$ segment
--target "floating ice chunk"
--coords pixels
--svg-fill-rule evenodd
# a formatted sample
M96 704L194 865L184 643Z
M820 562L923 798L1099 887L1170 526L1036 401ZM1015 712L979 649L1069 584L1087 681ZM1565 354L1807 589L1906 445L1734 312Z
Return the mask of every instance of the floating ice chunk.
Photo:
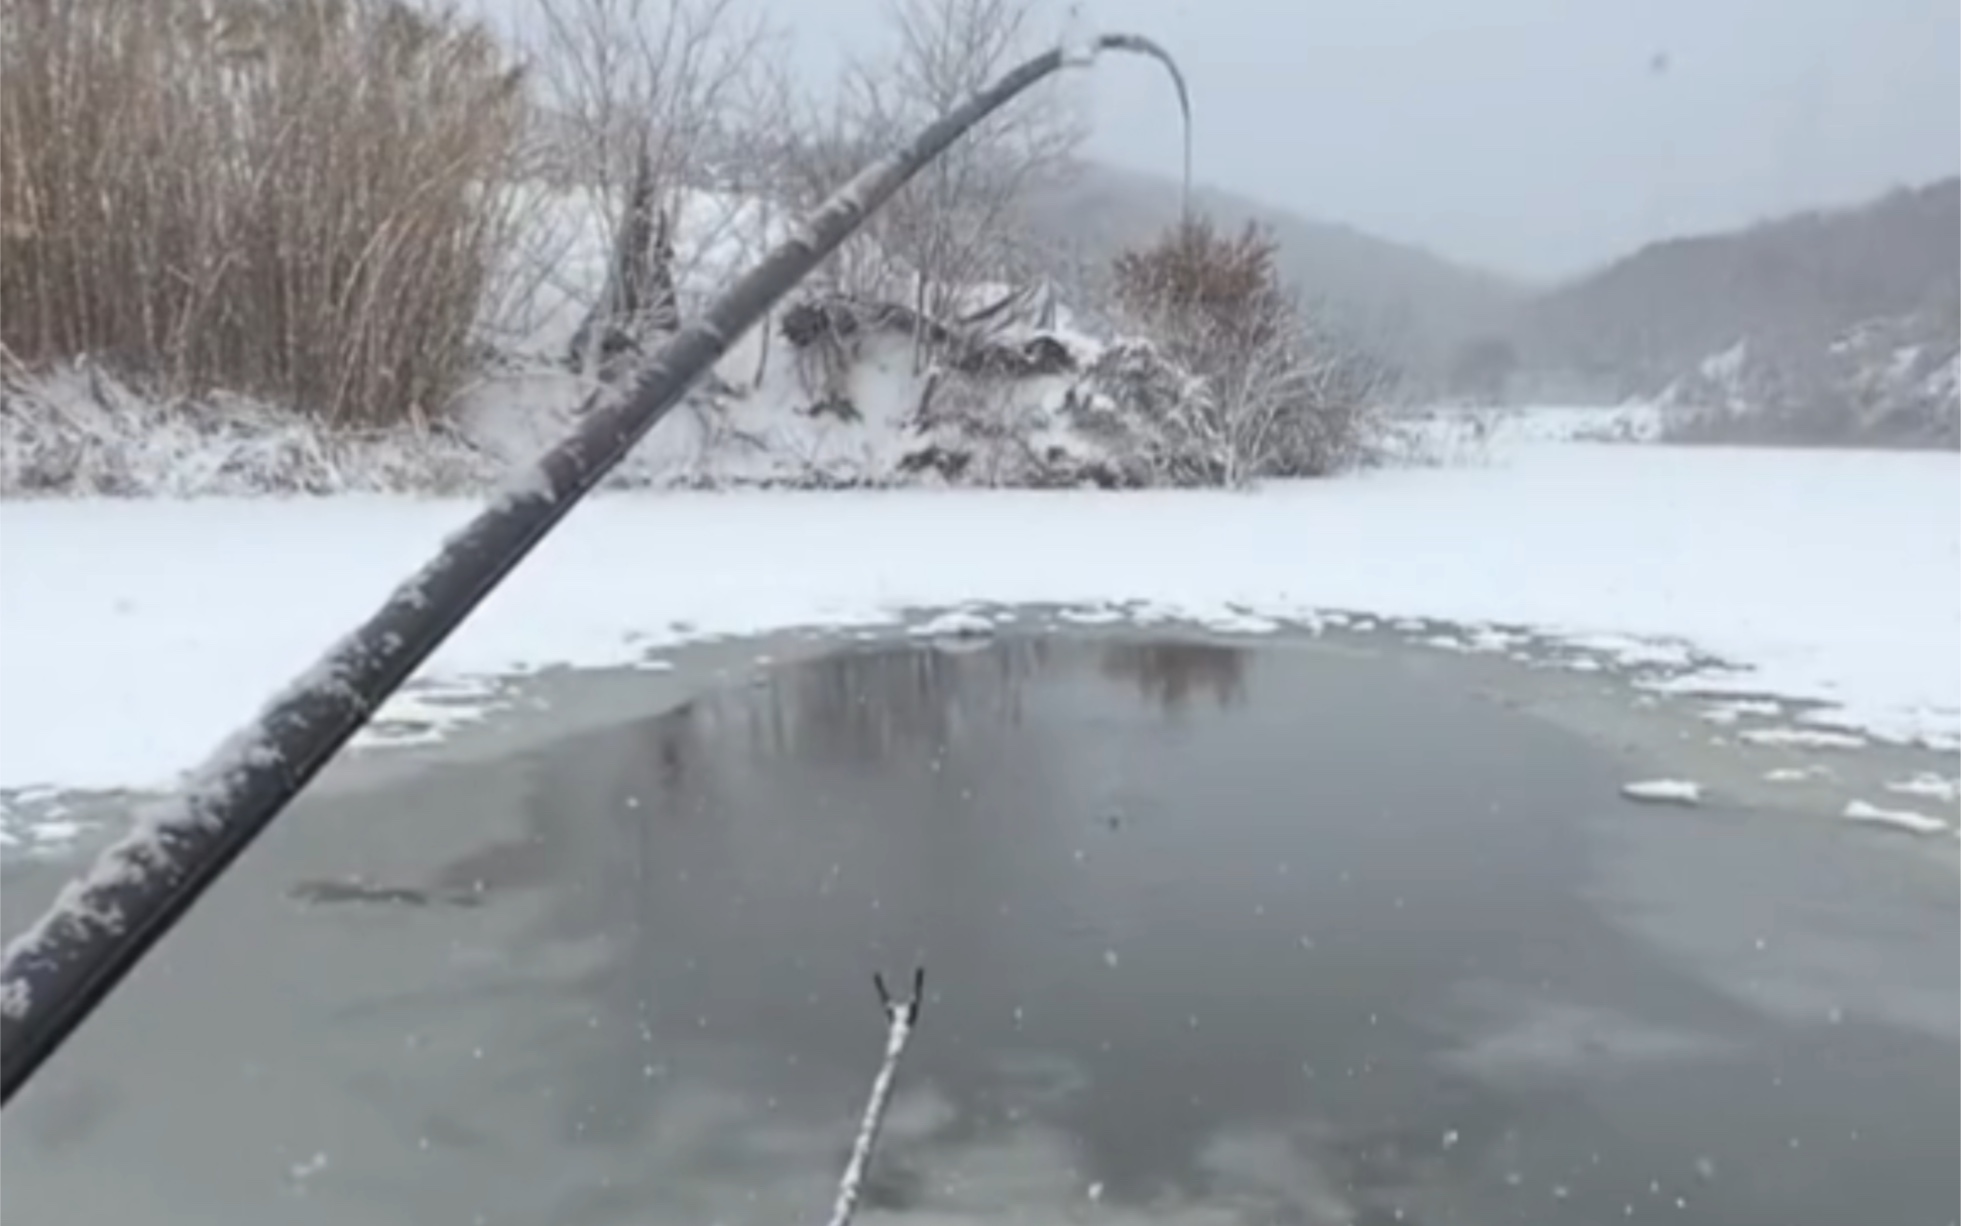
M993 623L975 611L955 609L940 614L910 628L908 633L914 637L933 638L979 638L992 634L994 629Z
M1694 781L1674 779L1653 779L1626 783L1622 785L1621 791L1624 796L1632 800L1648 803L1674 804L1693 807L1701 802L1703 793L1701 785Z
M1945 821L1908 810L1882 808L1861 800L1853 800L1846 805L1843 815L1847 820L1868 824L1888 826L1918 834L1938 833L1948 827Z
M1820 764L1808 764L1800 767L1786 767L1774 768L1763 773L1763 777L1766 781L1788 783L1802 782L1815 778L1830 778L1834 774L1829 768Z
M1961 779L1944 777L1930 772L1920 772L1907 779L1886 782L1884 786L1889 791L1899 794L1920 796L1942 801L1952 804L1961 799Z
M1740 734L1740 739L1752 744L1773 747L1842 748L1849 749L1866 747L1865 738L1847 732L1813 728L1779 727L1746 731Z

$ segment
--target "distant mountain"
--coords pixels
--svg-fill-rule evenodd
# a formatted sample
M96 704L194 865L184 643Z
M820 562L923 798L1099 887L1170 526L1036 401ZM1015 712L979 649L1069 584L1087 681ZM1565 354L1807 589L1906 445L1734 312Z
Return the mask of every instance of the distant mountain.
M1194 191L1193 206L1228 228L1253 220L1270 228L1279 244L1283 271L1305 300L1323 307L1335 323L1406 367L1421 381L1440 380L1453 356L1468 343L1506 327L1529 291L1498 275L1463 267L1425 250L1375 237L1344 225L1318 221L1221 190L1201 186ZM1090 163L1065 183L1044 188L1025 206L1029 225L1037 235L1092 267L1104 264L1121 249L1148 240L1179 218L1181 186L1172 178Z
M1855 436L1888 441L1950 441L1956 432L1955 359L1961 344L1961 178L1899 190L1859 207L1805 213L1733 232L1657 242L1599 271L1536 297L1521 313L1515 338L1524 370L1576 379L1605 396L1661 395L1683 407L1706 409L1705 429L1719 433L1772 433L1819 440Z

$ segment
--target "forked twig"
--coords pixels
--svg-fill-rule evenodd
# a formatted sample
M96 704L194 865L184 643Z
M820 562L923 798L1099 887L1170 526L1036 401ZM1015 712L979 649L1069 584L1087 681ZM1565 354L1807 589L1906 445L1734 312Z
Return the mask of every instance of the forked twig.
M881 976L874 974L874 982L887 1023L887 1035L883 1061L877 1075L848 1161L841 1180L828 1226L849 1226L859 1197L863 1179L887 1111L899 1063L917 1021L923 996L924 968L915 970L911 997L895 1000L890 994Z

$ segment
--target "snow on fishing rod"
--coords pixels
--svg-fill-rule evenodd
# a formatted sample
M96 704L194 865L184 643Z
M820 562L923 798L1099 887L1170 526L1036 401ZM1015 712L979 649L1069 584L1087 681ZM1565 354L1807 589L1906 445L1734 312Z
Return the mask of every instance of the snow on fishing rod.
M516 478L370 617L272 700L165 799L141 809L130 834L104 851L89 871L65 887L45 915L6 946L0 972L0 1105L13 1095L382 704L727 350L906 183L968 130L1030 87L1065 67L1089 65L1105 50L1150 56L1169 70L1186 114L1186 151L1189 158L1189 103L1183 79L1167 51L1139 35L1109 34L1033 57L924 129L910 143L865 167L802 223L795 234L721 295L703 316L664 345L623 396L601 394L575 430Z

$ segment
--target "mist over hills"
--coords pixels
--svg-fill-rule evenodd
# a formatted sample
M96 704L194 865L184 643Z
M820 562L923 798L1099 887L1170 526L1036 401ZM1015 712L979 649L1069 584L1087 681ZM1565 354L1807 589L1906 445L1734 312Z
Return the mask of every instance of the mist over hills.
M1741 341L1822 344L1867 319L1948 310L1961 295L1961 180L1950 179L1923 187L1897 190L1860 207L1798 214L1732 232L1672 239L1650 244L1596 272L1535 297L1520 320L1531 358L1542 364L1563 363L1642 389L1678 375L1683 367Z
M1531 293L1524 285L1497 274L1465 267L1421 248L1373 236L1351 226L1313 219L1218 188L1194 185L1193 207L1233 230L1250 220L1270 228L1279 242L1282 271L1306 300L1325 310L1335 323L1420 375L1442 375L1455 352L1475 338L1506 326ZM1147 239L1179 219L1182 189L1176 179L1092 162L1064 183L1043 187L1025 206L1028 222L1038 236L1090 263L1104 263L1119 250Z
M1230 228L1252 220L1270 228L1279 242L1284 271L1300 292L1336 323L1407 369L1413 394L1609 402L1640 396L1707 411L1703 425L1713 433L1928 444L1952 442L1957 432L1956 353L1961 347L1961 178L1895 190L1859 206L1794 214L1732 231L1659 240L1593 271L1551 286L1537 286L1452 262L1445 256L1203 186L1194 190L1194 206ZM1039 236L1091 266L1177 220L1181 188L1168 177L1091 164L1069 182L1043 189L1028 205L1028 221Z
M1657 396L1703 415L1702 426L1714 435L1951 444L1957 436L1956 355L1961 346L1961 179L1950 178L1920 187L1896 189L1860 206L1800 213L1737 230L1652 243L1602 269L1537 296L1524 308L1515 331L1521 369L1558 372L1607 396Z

